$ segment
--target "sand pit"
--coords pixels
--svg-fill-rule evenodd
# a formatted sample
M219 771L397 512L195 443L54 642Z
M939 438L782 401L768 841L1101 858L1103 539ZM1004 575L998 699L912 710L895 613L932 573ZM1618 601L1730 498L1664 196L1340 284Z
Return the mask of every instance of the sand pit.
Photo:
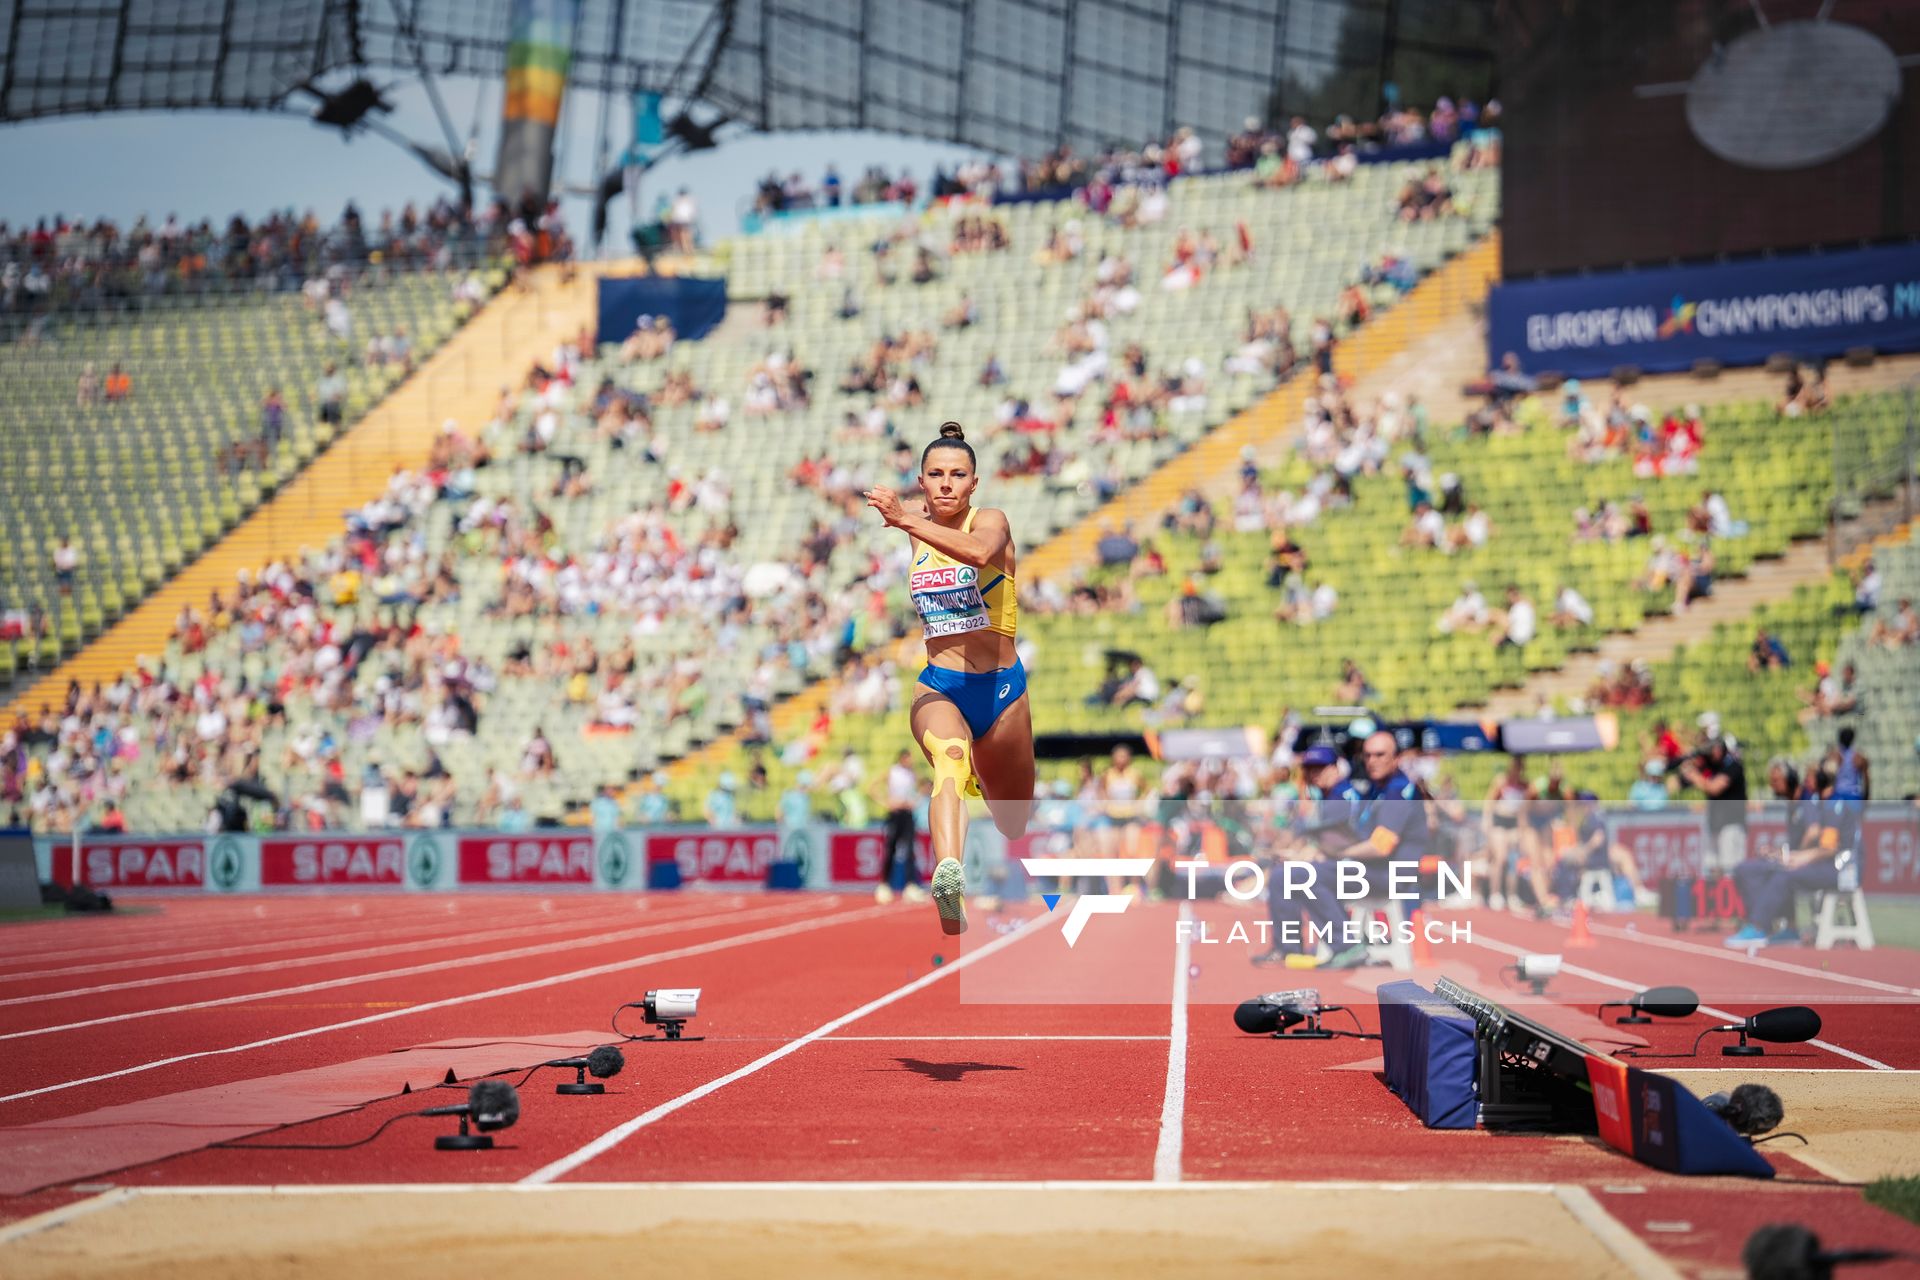
M550 1188L375 1188L309 1193L299 1189L109 1193L109 1202L63 1221L31 1223L0 1247L0 1270L12 1280L188 1280L364 1276L374 1270L426 1280L514 1274L589 1274L666 1267L689 1278L763 1280L771 1274L974 1279L983 1275L1052 1280L1062 1275L1354 1276L1435 1280L1528 1272L1575 1278L1672 1274L1577 1192L1546 1187L1251 1184L1112 1188L1023 1184L958 1187L647 1185Z
M1884 1176L1920 1174L1920 1078L1910 1073L1873 1071L1795 1071L1758 1068L1733 1071L1665 1071L1700 1097L1747 1082L1766 1084L1780 1094L1785 1115L1780 1129L1801 1133L1809 1140L1805 1148L1789 1139L1770 1145L1844 1181L1865 1181Z

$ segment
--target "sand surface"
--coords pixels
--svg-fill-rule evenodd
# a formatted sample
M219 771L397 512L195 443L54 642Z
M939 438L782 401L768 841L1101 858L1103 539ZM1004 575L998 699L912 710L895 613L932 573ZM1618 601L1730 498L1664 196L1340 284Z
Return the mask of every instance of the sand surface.
M658 1185L549 1189L363 1190L324 1194L289 1192L138 1194L0 1244L0 1271L13 1280L97 1278L208 1280L393 1275L415 1280L468 1280L477 1275L627 1274L661 1269L688 1278L767 1280L771 1276L1041 1278L1093 1274L1126 1279L1176 1275L1419 1278L1536 1274L1571 1280L1635 1274L1549 1189L1322 1187L1291 1185L1106 1189L1020 1187L979 1189L685 1187Z

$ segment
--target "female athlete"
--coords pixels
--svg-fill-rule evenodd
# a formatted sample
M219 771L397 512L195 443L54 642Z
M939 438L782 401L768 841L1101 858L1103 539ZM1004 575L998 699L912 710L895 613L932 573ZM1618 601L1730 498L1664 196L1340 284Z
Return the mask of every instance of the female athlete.
M947 421L923 453L920 478L927 513L911 514L893 490L878 486L864 495L888 526L908 532L911 542L910 593L924 626L928 664L912 694L911 731L935 775L929 820L936 866L930 883L944 932L959 935L966 929L963 855L967 825L966 795L982 795L999 830L1010 840L1025 833L1034 798L1035 769L1025 671L1016 652L1015 548L1005 513L970 506L978 481L975 455L958 423Z

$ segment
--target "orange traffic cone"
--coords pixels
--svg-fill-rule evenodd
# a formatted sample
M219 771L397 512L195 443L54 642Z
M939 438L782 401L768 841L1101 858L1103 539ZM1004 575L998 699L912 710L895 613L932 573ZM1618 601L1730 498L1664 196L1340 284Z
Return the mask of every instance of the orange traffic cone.
M1573 910L1571 932L1564 945L1568 948L1593 948L1596 944L1589 930L1588 909L1584 902L1577 902Z
M1423 911L1416 909L1411 913L1410 921L1413 931L1411 946L1411 957L1414 968L1432 967L1433 961L1431 946L1425 930L1426 918Z

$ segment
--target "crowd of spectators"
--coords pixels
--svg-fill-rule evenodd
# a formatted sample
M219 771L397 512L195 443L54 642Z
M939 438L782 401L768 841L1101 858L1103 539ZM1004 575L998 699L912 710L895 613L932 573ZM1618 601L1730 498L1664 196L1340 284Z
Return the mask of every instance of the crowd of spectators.
M87 221L56 215L14 227L0 221L0 316L34 316L61 309L111 307L146 297L239 288L299 289L312 280L348 278L367 268L455 270L511 257L522 264L571 257L572 245L556 204L516 211L499 201L475 211L443 198L423 207L411 203L370 220L350 201L332 226L323 224L315 212L279 211L253 222L237 214L223 225L209 218L190 223L172 212L158 222L143 215L128 226L106 218Z
M958 197L989 202L996 198L1074 195L1092 211L1126 226L1147 225L1165 216L1165 199L1137 189L1158 187L1174 177L1216 170L1251 171L1260 187L1283 187L1302 181L1316 165L1330 182L1350 178L1363 153L1448 145L1463 138L1473 144L1466 163L1474 167L1498 164L1500 105L1441 97L1429 111L1396 104L1372 122L1341 115L1321 131L1299 116L1271 126L1252 116L1225 143L1224 152L1210 160L1205 143L1191 128L1182 127L1163 140L1084 153L1066 143L1007 168L987 158L934 168L924 188L907 170L894 173L873 164L851 183L831 163L812 184L800 171L769 172L757 185L751 208L758 215L891 203L911 205L924 193L933 202ZM1396 208L1406 221L1429 219L1452 213L1452 196L1443 171L1435 167L1396 196ZM985 219L956 233L953 252L1004 248L1004 230ZM673 226L671 215L662 210L660 224Z

